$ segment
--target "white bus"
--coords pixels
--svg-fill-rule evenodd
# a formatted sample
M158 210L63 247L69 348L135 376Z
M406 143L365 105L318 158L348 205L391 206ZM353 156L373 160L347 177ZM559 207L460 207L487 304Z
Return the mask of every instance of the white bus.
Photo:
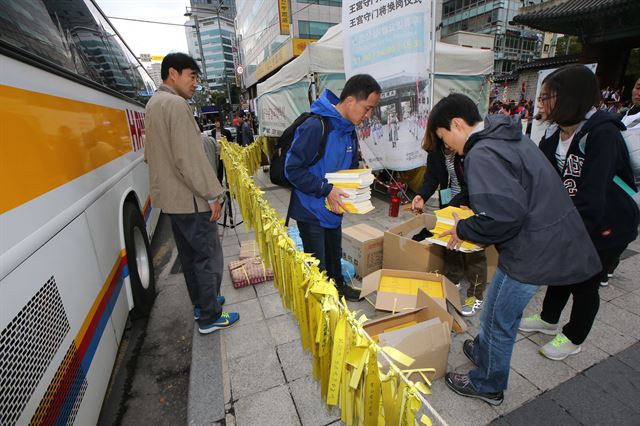
M129 311L148 314L155 295L154 276L148 245L160 213L150 207L147 167L143 160L144 136L144 105L155 89L150 77L94 2L89 0L0 0L0 421L0 425L25 424L96 424Z

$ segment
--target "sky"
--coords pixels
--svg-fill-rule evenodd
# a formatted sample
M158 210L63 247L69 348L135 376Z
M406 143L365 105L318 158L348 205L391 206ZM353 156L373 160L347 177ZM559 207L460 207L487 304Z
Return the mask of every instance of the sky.
M172 51L188 52L187 44L184 27L135 22L113 19L111 17L117 17L183 24L189 19L184 17L185 7L189 5L189 0L96 0L98 5L109 18L112 24L137 56L141 54L150 54L156 56L163 56Z

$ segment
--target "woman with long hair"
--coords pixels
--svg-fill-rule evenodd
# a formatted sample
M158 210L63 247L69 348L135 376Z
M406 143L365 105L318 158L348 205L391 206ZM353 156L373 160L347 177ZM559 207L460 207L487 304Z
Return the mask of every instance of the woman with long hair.
M633 199L613 180L616 176L635 189L628 151L621 133L625 127L616 115L595 108L601 96L596 76L584 65L569 65L554 71L543 82L538 103L541 118L551 123L540 143L540 148L559 174L585 225L602 263L602 270L588 280L569 286L547 287L541 313L522 319L519 329L525 332L540 332L556 336L540 349L541 354L553 360L561 360L580 351L581 345L589 334L599 308L599 289L601 281L606 281L607 270L631 242L636 238L639 219L639 211ZM561 313L570 296L574 296L570 320L558 333L557 328Z

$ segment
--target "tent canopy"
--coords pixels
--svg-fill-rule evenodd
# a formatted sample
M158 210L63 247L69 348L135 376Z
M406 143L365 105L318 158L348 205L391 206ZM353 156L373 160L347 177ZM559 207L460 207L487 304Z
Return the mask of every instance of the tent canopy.
M277 73L262 83L258 84L257 90L258 98L262 95L301 81L310 73L329 74L335 74L344 73L343 56L343 47L342 26L338 24L328 29L324 36L316 42L310 43L300 56L286 65ZM476 76L489 74L493 71L494 51L457 46L437 41L436 46L435 71L436 75L463 76Z

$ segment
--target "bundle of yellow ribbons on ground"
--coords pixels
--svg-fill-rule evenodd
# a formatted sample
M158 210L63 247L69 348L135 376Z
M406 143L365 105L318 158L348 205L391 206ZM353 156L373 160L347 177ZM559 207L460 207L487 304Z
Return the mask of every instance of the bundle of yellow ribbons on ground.
M300 327L302 346L313 354L313 375L320 381L322 397L330 407L339 405L341 409L341 420L347 425L379 426L384 425L412 426L416 423L431 425L431 420L425 413L430 407L422 395L430 393L425 383L430 385L426 375L432 369L402 370L397 364L409 367L414 360L391 347L380 347L363 331L362 324L367 318L349 310L344 300L340 303L336 289L325 273L320 271L315 258L296 249L294 241L288 236L284 221L263 197L264 192L254 184L252 176L259 167L266 139L262 137L247 148L222 140L221 157L225 165L230 193L237 201L246 225L254 230L256 240L265 263L274 269L274 284L278 290L284 305L293 312ZM425 382L411 382L406 376L419 375ZM377 354L381 351L385 353L380 362Z

